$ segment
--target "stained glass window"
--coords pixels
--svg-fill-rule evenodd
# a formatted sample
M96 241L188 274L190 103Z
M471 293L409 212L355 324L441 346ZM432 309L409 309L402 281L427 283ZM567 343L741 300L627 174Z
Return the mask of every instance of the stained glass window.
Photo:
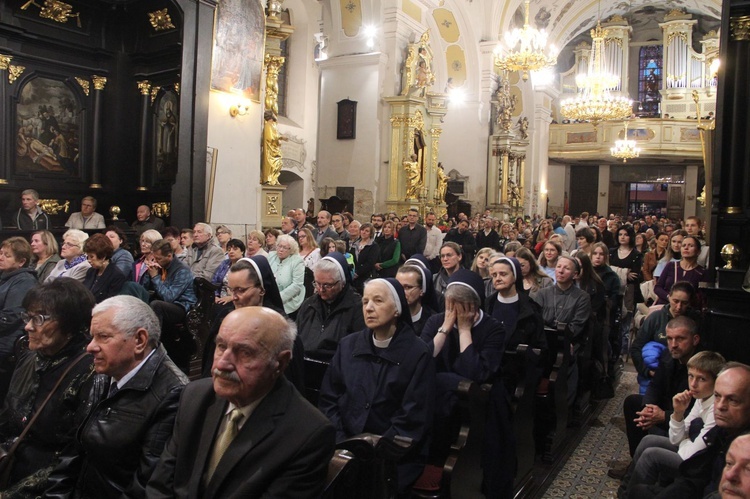
M662 65L663 61L662 50L662 45L642 46L639 53L638 92L640 104L638 111L638 116L651 117L660 117L660 103L661 97L659 91L662 86Z

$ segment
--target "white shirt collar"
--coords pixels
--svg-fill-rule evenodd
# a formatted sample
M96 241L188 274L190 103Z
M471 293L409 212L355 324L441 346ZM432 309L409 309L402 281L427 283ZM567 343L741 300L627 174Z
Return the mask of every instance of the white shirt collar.
M119 380L117 380L117 385L118 389L123 388L127 383L129 381L136 375L146 362L156 351L156 349L153 349L139 364Z

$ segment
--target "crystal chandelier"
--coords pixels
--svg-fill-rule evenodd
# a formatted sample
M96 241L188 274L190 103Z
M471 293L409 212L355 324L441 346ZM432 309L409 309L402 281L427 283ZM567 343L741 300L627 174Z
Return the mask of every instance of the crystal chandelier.
M598 20L596 28L591 30L591 34L593 41L587 73L576 76L576 83L580 90L577 97L562 101L560 110L563 115L571 120L588 121L597 126L600 122L610 120L620 120L630 117L632 113L632 101L626 97L614 95L609 91L617 87L620 81L619 77L607 72L604 57L604 41L606 34Z
M625 164L629 158L630 159L639 157L640 151L635 140L628 140L628 122L625 120L624 127L624 140L615 140L615 146L610 149L612 156L618 159L622 159Z
M529 77L529 71L536 71L555 64L557 59L557 52L554 46L547 47L547 31L533 28L529 25L529 0L525 0L525 13L523 29L517 28L505 33L505 48L499 45L495 52L495 66L500 70L521 71L522 80L527 81Z

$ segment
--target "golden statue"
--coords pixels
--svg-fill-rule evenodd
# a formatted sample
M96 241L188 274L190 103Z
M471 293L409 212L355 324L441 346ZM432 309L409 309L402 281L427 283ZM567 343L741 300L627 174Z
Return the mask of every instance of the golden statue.
M446 196L447 190L447 185L449 178L446 174L443 167L442 163L438 163L438 166L436 174L437 175L436 192L436 197L440 203L444 202Z
M418 157L415 153L410 156L411 161L405 160L403 163L406 174L407 186L406 199L413 199L415 200L419 198L420 191L422 187L422 174L418 160Z
M282 164L281 141L286 139L280 136L277 127L277 119L273 112L265 110L264 119L262 160L261 183L268 185L280 185L278 178L281 172Z

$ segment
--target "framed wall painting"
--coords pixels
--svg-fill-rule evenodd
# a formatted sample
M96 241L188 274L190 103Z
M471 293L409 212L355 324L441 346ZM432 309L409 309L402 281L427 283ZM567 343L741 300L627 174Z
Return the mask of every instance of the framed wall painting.
M47 174L76 177L80 175L80 150L82 113L81 104L73 91L65 81L43 77L36 77L26 82L19 93L15 109L16 149L14 174Z
M222 0L217 7L212 62L211 89L239 94L243 97L254 102L260 102L260 94L265 42L265 13L260 0Z
M347 99L338 102L337 139L356 139L356 118L357 102Z

